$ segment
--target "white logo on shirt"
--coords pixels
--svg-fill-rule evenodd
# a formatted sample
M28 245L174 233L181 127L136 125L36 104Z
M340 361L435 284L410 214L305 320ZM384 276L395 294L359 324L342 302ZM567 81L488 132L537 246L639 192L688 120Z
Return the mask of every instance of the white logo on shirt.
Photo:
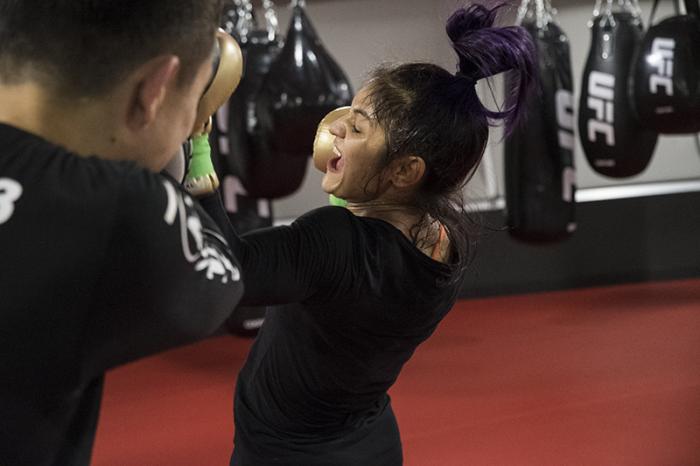
M8 178L0 178L0 225L6 222L10 219L14 212L16 202L21 196L23 192L22 186L15 180Z
M215 248L204 244L202 224L198 216L192 213L194 206L192 199L187 196L182 196L168 181L163 181L168 199L164 219L168 225L173 225L179 215L180 220L181 242L185 259L190 263L195 264L195 271L201 271L206 270L206 275L209 281L219 277L222 283L240 280L240 272L231 262L228 258ZM194 244L194 248L191 247L191 240Z

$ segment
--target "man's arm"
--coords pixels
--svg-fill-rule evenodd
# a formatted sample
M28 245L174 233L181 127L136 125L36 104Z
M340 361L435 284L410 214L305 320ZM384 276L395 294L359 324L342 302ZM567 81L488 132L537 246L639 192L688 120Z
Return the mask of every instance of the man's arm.
M120 364L202 338L214 332L232 312L244 292L238 264L215 224L192 198L166 177L145 172L137 172L127 176L121 191L116 218L101 274L98 278L84 339L86 370L93 375Z

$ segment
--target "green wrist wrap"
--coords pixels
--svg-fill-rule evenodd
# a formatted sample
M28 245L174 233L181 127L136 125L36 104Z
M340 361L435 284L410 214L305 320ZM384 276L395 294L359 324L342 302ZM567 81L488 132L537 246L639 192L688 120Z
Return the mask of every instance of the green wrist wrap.
M347 206L347 201L343 199L337 197L330 193L329 198L329 203L334 206L345 207Z
M187 178L197 178L209 175L215 172L215 170L211 158L211 148L209 144L208 135L204 134L193 137L192 143L192 154L188 170Z
M192 153L184 183L185 189L194 196L203 196L215 192L219 185L219 181L211 159L211 149L207 134L202 134L192 138Z

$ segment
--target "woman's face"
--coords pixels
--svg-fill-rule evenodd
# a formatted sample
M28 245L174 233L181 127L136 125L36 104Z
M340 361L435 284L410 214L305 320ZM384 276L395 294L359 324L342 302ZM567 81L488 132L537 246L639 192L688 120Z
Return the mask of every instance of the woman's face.
M386 141L384 131L379 125L374 117L373 109L367 98L369 92L365 86L358 93L353 100L351 109L348 115L335 121L330 128L331 134L335 136L334 145L335 157L328 162L326 173L322 181L322 187L324 191L351 202L365 202L375 199L382 189L379 173L383 167L383 160L386 154Z

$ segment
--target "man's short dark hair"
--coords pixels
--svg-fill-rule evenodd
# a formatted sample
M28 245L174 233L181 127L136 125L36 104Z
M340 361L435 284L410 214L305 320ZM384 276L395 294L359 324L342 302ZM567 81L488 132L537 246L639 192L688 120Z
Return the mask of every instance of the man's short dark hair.
M15 84L27 79L33 79L55 88L55 91L74 96L91 96L106 92L137 67L152 58L162 54L174 54L181 59L180 83L185 84L192 80L202 62L212 51L215 30L219 22L223 0L0 0L0 81L6 84Z

